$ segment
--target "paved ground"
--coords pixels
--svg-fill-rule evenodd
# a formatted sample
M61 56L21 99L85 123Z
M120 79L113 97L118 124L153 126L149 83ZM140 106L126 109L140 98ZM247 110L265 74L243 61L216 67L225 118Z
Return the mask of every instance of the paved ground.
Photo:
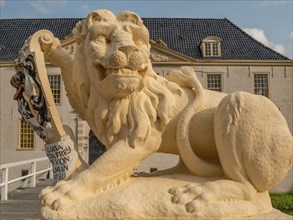
M45 180L38 183L36 188L26 188L23 190L18 191L8 196L8 200L6 201L1 201L0 204L0 219L3 220L30 220L41 219L40 206L38 195L40 192L45 186L52 185L53 181L51 180Z

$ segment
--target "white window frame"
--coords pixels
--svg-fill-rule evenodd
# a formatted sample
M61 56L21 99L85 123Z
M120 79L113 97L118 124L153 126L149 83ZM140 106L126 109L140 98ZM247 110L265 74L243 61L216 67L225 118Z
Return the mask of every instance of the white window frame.
M254 76L254 94L261 95L266 97L269 98L269 74L265 73L257 73L253 74ZM260 80L263 80L263 78L261 79L257 79L257 77L264 77L265 75L266 81L267 82L262 82L261 84ZM256 81L258 80L259 82Z
M201 43L201 50L203 57L222 57L221 44L221 39L217 37L213 36L209 36L209 37L204 38ZM215 51L217 51L217 54L215 54Z

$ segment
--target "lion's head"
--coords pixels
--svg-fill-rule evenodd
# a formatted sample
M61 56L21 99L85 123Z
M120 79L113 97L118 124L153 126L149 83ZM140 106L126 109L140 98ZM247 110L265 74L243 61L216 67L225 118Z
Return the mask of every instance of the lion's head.
M103 143L108 146L117 140L117 138L126 138L132 146L146 139L150 133L150 129L163 129L168 122L171 110L174 103L171 89L168 89L171 83L164 79L156 75L152 68L149 57L150 55L149 32L138 15L132 12L125 11L116 16L109 11L105 10L96 10L89 14L86 20L79 22L73 31L77 44L74 66L74 73L73 82L76 87L85 110L85 117L94 132ZM174 84L170 87L174 88Z

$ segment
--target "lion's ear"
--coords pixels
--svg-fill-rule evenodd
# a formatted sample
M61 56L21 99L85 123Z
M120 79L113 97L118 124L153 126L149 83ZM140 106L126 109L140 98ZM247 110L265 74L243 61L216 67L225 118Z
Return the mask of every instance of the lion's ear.
M111 12L107 10L101 9L102 10L97 10L92 12L87 16L86 20L79 21L76 25L74 29L72 31L73 35L78 43L80 43L84 41L86 34L87 36L88 31L93 24L97 22L116 22L116 16Z
M101 10L98 10L91 12L88 16L86 20L87 22L88 28L92 26L95 22L116 22L116 16L110 11L103 9L99 9Z
M95 11L91 13L90 13L87 18L87 21L88 27L92 26L93 23L97 22L101 22L103 19L101 15L96 11Z
M128 11L124 11L122 12L118 15L117 16L117 20L124 22L128 22L133 23L139 26L143 26L143 22L142 20L136 13Z

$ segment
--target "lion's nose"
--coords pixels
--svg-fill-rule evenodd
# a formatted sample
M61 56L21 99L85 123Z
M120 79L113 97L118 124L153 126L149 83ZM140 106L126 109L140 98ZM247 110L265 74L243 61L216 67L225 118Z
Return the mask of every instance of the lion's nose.
M141 62L138 60L142 59L136 54L140 53L137 47L136 46L128 45L122 45L124 46L120 46L110 57L109 62L111 67L114 68L121 68L126 66L130 63L135 63L135 65L132 64L131 66L135 69L137 69Z
M121 46L117 49L122 52L127 56L125 57L129 57L133 52L138 51L138 48L136 46L132 45L123 45L125 46Z
M112 54L109 59L109 63L112 68L121 68L127 65L127 58L124 52L123 52L119 50L118 50Z

